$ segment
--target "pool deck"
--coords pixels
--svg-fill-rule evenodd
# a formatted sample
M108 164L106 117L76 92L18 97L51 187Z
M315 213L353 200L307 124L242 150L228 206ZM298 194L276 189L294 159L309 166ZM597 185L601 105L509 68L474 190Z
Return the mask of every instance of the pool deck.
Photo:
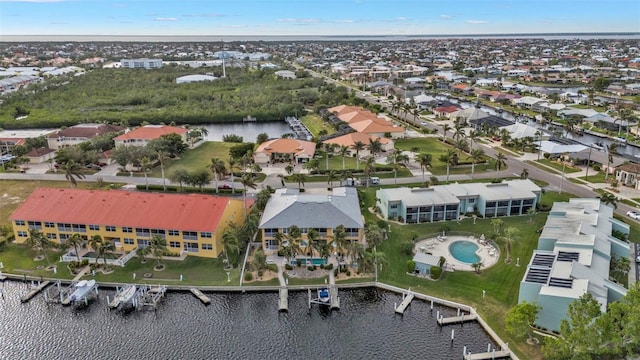
M490 256L490 250L492 246L488 244L484 245L480 243L477 237L473 239L467 236L457 236L448 236L442 241L437 238L432 238L420 240L415 244L414 251L419 252L429 253L435 256L442 256L446 258L445 270L462 271L475 271L470 264L461 262L454 258L449 251L449 247L453 242L462 240L472 242L478 245L479 249L476 253L481 259L484 265L481 269L486 269L496 264L500 256L500 250L494 248L494 255Z

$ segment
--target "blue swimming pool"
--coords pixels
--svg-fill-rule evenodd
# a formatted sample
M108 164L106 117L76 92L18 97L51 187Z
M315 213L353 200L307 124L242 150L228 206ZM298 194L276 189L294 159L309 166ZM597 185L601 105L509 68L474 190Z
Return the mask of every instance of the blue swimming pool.
M469 241L454 241L449 247L449 251L453 257L459 261L464 263L471 264L479 262L482 259L475 253L479 248L477 244Z
M312 258L309 264L309 259L307 258L305 259L297 259L300 261L301 265L325 265L326 264L326 260L323 258ZM296 260L295 260L291 262L292 263L290 264L295 266L297 264Z

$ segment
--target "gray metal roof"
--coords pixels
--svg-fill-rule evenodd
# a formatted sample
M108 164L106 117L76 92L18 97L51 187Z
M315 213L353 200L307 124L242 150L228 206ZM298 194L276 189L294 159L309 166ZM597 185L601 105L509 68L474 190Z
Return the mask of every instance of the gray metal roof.
M364 222L360 210L358 196L355 188L343 188L335 188L332 192L323 194L301 193L294 189L278 189L270 198L263 213L260 223L259 228L287 228L293 224L301 228L334 228L342 224L347 228L364 228Z

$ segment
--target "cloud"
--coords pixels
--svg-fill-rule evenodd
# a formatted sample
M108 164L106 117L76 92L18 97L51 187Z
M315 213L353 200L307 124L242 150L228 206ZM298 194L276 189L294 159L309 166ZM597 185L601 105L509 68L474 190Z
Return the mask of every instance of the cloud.
M442 19L449 20L449 19L453 19L453 16L444 14L440 15L441 20Z
M238 24L234 24L236 25L231 25L231 28L245 28L246 26L247 25Z
M304 24L319 23L321 19L313 18L281 18L277 19L278 22L293 23Z
M66 25L70 23L66 22L51 22L48 24L53 25Z
M226 16L224 14L214 13L205 13L199 14L195 13L197 14L186 14L182 16L187 17L222 17Z
M469 20L465 21L465 23L470 24L484 24L488 23L488 21L482 20Z
M350 19L347 19L343 20L334 20L334 23L354 23L355 21Z
M396 20L400 21L404 21L408 19L406 17L398 16L400 17L396 17Z
M174 17L158 17L154 19L154 21L165 22L173 22L178 21L178 19Z

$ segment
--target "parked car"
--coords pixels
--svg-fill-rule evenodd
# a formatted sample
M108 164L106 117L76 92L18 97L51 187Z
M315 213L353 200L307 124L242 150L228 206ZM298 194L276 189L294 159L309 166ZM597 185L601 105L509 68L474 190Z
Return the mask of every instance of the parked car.
M228 184L221 184L223 185L219 185L218 188L219 189L231 189L232 187Z
M640 220L640 212L633 211L629 211L625 214L630 217L636 220Z

